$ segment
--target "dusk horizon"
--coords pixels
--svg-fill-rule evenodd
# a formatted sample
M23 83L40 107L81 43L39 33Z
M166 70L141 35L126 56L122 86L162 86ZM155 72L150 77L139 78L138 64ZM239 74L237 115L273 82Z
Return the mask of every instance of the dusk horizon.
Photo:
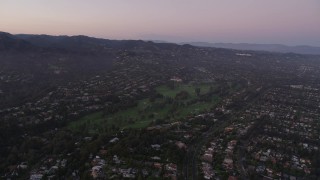
M43 35L50 36L66 36L70 37L75 36L86 36L92 38L102 39L111 40L120 40L118 41L127 40L134 40L151 41L159 43L168 43L181 44L196 43L200 43L219 44L237 44L264 45L280 45L292 47L305 46L316 47L320 47L320 45L296 44L295 46L295 44L275 43L271 43L273 42L268 43L262 42L231 42L213 41L208 41L204 40L202 41L198 40L188 41L174 41L162 39L145 39L141 38L135 39L130 39L112 38L104 37L92 36L84 34L69 34L71 35L63 34L47 34L43 33L35 34L18 33L14 33L2 31L0 31L0 32L7 33L14 35L34 35L39 36Z
M157 40L166 41L175 43L188 42L231 43L272 44L280 44L292 46L305 45L320 47L320 24L317 17L320 17L320 2L313 0L304 1L294 0L259 2L251 0L245 0L240 2L226 1L210 1L206 0L194 2L189 0L183 2L166 0L159 2L143 0L138 2L124 1L102 1L96 0L88 2L84 1L71 1L65 2L60 0L55 2L35 0L21 2L16 0L11 1L5 0L0 3L0 31L8 32L14 34L37 34L60 35L83 35L92 37L108 39Z

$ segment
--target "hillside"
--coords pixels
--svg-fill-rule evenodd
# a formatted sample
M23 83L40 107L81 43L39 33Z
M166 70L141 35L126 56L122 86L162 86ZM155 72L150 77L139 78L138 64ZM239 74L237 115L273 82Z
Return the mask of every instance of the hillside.
M164 177L170 173L173 178L184 179L191 177L201 177L203 172L223 180L235 173L248 178L248 171L255 180L265 174L264 169L269 169L308 179L315 179L319 170L318 152L319 142L319 108L320 56L289 53L274 53L262 51L240 50L148 42L139 40L123 41L100 39L82 36L14 35L1 32L0 38L0 177L6 179L39 179L43 178L72 179L105 179L110 176L119 179L126 176L147 178ZM304 169L285 166L289 163L294 164L301 163ZM267 156L274 159L272 163L266 162ZM303 161L297 161L297 151Z
M308 54L315 55L319 55L320 53L320 47L306 46L289 46L278 44L259 44L239 43L216 43L196 42L189 42L191 43L187 43L195 46L206 47L226 48L227 49L245 50L264 51L274 52L287 53Z

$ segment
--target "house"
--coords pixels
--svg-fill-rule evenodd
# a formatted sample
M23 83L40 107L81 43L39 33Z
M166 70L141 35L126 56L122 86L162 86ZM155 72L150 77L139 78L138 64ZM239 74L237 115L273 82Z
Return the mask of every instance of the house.
M202 162L202 169L204 176L203 175L204 179L212 179L215 174L213 170L211 165L208 163Z
M151 157L152 160L157 160L155 161L161 160L161 158L157 156Z
M154 167L161 170L162 168L162 164L160 163L154 163L154 165L153 163Z
M234 176L230 176L229 175L228 180L237 180L238 178Z
M187 149L187 148L186 144L180 141L178 141L174 144L180 149Z
M226 157L223 162L223 166L228 170L234 169L233 168L233 160L230 158Z
M116 137L114 138L109 141L110 143L114 143L120 140L119 139L119 138Z
M37 173L36 174L32 174L30 177L30 180L41 180L43 176L43 174Z
M171 171L176 172L177 170L177 165L172 163L168 163L170 164L166 164L165 167L167 171Z
M156 144L151 145L152 148L156 150L160 150L161 146L162 145Z
M203 160L207 162L212 163L213 159L213 155L208 153L205 153L202 158Z
M94 179L99 178L105 177L104 176L103 167L101 166L96 166L92 167L91 171L91 175Z
M117 155L114 155L113 158L114 163L116 164L120 164L121 162Z
M22 162L21 164L16 167L19 169L27 169L28 167L27 162Z

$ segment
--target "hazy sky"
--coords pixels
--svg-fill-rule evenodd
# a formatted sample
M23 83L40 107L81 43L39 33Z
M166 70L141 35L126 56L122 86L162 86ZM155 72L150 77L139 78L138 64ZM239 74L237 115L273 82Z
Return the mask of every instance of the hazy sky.
M203 41L210 42L223 42L272 43L278 43L292 45L313 45L320 46L320 0L0 0L0 31L6 31L14 34L21 33L62 35L85 35L113 39L149 39L164 40L174 42Z

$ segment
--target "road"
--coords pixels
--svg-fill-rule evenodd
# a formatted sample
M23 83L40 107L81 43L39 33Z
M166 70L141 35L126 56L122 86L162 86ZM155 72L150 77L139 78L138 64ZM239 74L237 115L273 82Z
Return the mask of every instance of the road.
M183 176L185 180L192 179L192 180L196 180L198 177L198 165L197 161L199 158L201 151L201 147L211 140L212 135L225 128L229 123L229 121L223 121L225 122L218 121L199 137L197 139L193 144L189 145L188 152L187 150L187 154L185 157L183 166Z
M196 139L198 140L194 142L189 145L189 148L186 156L184 160L183 167L182 177L186 180L190 179L194 180L198 178L198 164L197 162L199 158L201 151L201 147L211 140L214 134L217 133L222 130L229 125L232 121L238 117L239 113L245 110L250 105L258 100L260 96L256 96L248 99L251 102L245 102L247 103L231 115L231 117L224 117L227 115L223 115L219 117L215 117L218 119L225 119L222 121L218 121L213 125L205 132L201 134L202 135ZM247 175L244 166L244 160L243 158L239 158L239 160L238 167L241 172L241 174L245 176ZM263 88L260 92L256 92L260 94L259 95L263 94L267 92L267 88ZM241 97L241 93L237 95Z

